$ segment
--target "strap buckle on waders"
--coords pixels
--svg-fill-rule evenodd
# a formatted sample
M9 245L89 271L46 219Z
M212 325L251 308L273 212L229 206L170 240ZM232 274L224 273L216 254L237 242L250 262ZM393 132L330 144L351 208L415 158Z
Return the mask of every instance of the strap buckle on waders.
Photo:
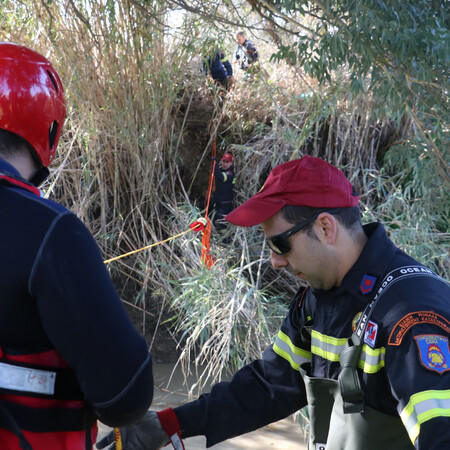
M340 391L343 401L343 409L345 414L362 412L364 409L364 399L357 368L362 348L361 343L353 343L352 336L349 340L347 346L340 355L340 359L341 371L339 375L338 380Z

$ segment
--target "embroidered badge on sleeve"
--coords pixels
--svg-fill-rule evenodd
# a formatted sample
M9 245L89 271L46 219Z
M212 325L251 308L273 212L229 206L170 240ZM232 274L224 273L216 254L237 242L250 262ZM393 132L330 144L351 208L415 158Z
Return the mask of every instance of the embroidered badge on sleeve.
M450 322L442 316L436 313L428 311L417 311L404 316L400 321L396 323L390 335L388 343L390 345L399 346L402 342L405 335L413 326L421 324L431 324L437 326L450 335Z
M366 274L367 275L364 275L361 281L360 288L361 293L365 295L373 291L377 278Z
M364 341L364 342L373 348L375 347L375 343L378 329L378 325L370 320L369 321L365 332Z
M419 335L414 338L418 347L419 359L422 365L427 369L442 374L447 371L450 371L450 355L449 342L447 337L438 335Z
M361 311L360 310L354 317L352 321L352 332L355 332L357 328L358 323L361 317L363 312Z

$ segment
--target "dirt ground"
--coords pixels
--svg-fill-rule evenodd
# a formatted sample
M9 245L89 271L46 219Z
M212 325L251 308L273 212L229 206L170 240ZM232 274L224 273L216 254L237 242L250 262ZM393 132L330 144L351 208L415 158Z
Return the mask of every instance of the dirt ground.
M226 441L211 447L214 450L231 450L256 449L261 450L268 449L297 450L307 450L306 441L298 423L291 416L285 419L267 426L255 431ZM187 401L187 387L183 383L183 376L179 368L174 368L174 364L154 364L155 390L155 394L151 409L156 410L160 410L169 407L174 407ZM186 439L184 442L186 450L198 450L206 448L206 439L203 436ZM101 424L99 430L99 440L111 429ZM189 384L194 383L195 379L193 377L188 379Z

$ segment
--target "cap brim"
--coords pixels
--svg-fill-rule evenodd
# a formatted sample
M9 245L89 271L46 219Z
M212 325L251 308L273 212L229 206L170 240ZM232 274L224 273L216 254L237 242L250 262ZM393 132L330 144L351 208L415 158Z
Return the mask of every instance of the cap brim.
M266 199L262 199L254 196L232 211L224 219L237 226L249 227L257 225L267 220L279 211L284 205L280 202L274 203Z

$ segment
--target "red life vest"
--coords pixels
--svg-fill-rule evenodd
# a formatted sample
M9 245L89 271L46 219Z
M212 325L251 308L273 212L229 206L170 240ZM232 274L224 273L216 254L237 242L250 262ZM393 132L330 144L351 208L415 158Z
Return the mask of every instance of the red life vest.
M66 450L91 450L97 436L97 422L91 410L86 404L75 373L56 350L34 353L19 353L0 348L0 448L11 450L47 450L51 449ZM25 181L0 172L0 182L27 190L40 196L42 191Z

